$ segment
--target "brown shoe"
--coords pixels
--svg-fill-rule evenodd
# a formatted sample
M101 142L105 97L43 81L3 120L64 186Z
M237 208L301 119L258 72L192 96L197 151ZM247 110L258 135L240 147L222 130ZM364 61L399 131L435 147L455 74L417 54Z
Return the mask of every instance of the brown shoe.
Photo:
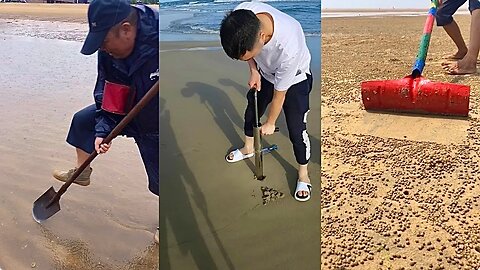
M83 186L88 186L90 183L90 176L93 170L90 166L89 168L84 169L80 174L74 181L73 183ZM77 168L74 168L67 171L54 170L53 175L52 173L53 177L60 181L65 182L67 182L70 178L75 172Z

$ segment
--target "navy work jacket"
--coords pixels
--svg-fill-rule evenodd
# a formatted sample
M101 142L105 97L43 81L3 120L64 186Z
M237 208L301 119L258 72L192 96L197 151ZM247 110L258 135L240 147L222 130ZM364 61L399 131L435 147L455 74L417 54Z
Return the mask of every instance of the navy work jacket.
M115 59L104 51L98 51L98 73L96 85L94 91L94 96L96 107L96 122L95 131L96 137L106 138L123 116L107 112L101 109L105 80L116 83L127 85L131 87L135 90L134 104L136 104L159 79L159 20L158 11L146 6L140 5L134 7L137 11L138 16L137 25L137 32L134 50L130 56L125 59ZM121 134L133 137L151 134L155 135L159 133L159 99L157 94L149 103L132 121L123 131Z

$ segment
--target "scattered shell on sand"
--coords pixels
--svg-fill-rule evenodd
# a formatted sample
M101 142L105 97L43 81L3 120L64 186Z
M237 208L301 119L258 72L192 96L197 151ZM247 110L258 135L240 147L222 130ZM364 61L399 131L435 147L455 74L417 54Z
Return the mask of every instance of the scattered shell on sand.
M263 205L265 205L278 199L283 198L285 197L284 193L281 192L269 187L263 186L261 188L262 193Z

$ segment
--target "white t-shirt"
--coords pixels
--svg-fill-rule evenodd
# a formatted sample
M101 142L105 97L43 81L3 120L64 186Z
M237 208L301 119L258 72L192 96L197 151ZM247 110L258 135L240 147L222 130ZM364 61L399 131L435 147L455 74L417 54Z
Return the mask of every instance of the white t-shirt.
M287 14L280 11L267 4L254 1L256 2L245 2L238 5L235 10L241 9L250 10L255 14L264 13L268 13L273 18L274 26L274 32L271 38L258 55L254 57L262 76L274 85L275 90L285 91L293 85L306 79L306 73L310 74L310 64L311 56L307 47L303 30L299 22Z

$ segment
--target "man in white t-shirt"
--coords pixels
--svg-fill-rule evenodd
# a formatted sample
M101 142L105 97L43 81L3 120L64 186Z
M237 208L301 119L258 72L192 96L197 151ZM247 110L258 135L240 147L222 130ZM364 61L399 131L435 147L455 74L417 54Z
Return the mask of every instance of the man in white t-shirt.
M312 88L313 81L310 70L310 53L306 45L305 37L300 23L290 16L264 3L258 2L244 2L237 6L233 11L226 15L221 24L220 35L223 49L230 58L248 62L250 72L249 87L257 89L258 93L258 104L259 116L264 114L269 104L268 118L261 128L262 135L268 135L273 134L276 120L283 108L296 160L299 164L297 185L294 197L299 201L306 201L310 199L311 186L307 168L310 157L310 142L306 129L307 115L309 111L309 94ZM248 104L245 113L245 123L244 127L245 141L243 148L232 151L226 158L227 162L235 162L254 156L253 126L255 118L253 91L249 91L247 95Z

